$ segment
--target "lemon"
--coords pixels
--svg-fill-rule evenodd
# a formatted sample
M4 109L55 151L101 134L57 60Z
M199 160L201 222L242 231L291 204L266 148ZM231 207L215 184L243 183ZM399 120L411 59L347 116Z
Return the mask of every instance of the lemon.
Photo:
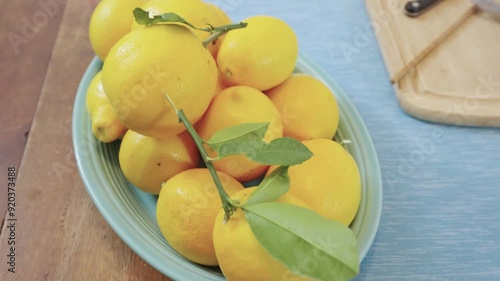
M205 140L209 140L216 131L233 126L245 123L251 123L266 122L270 123L269 128L264 138L265 141L269 142L274 139L282 136L283 129L279 113L273 104L265 94L253 88L244 86L234 86L225 89L215 96L209 108L204 116L196 126L200 137ZM233 155L213 162L216 169L224 172L243 182L252 180L264 174L269 166L253 162L244 155ZM216 156L214 152L208 152L212 157Z
M225 277L229 281L253 281L257 280L262 281L289 280L309 280L309 279L295 275L284 264L270 256L268 252L263 248L253 234L242 210L238 209L230 218L228 222L224 224L224 211L219 211L215 222L213 234L213 241L219 265ZM303 207L310 208L302 200L288 193L275 200L276 202L287 203ZM257 188L247 188L234 194L231 198L242 203L246 202L248 196Z
M157 194L160 192L161 184L180 172L197 167L199 163L199 156L198 151L194 142L187 132L167 138L160 139L144 136L129 129L125 135L120 146L119 155L119 161L121 169L125 177L133 184L140 189L148 193Z
M232 23L232 21L230 17L228 15L223 9L216 5L211 3L206 3L206 4L209 8L213 10L216 15L218 19L218 22L222 24L220 25L226 25Z
M217 68L214 60L210 54L202 45L197 37L187 28L177 25L153 25L132 31L123 37L111 50L103 66L102 75L102 80L105 92L114 110L122 122L130 129L144 135L162 138L172 136L184 131L185 127L179 123L176 113L165 97L165 93L172 99L178 109L183 109L191 124L197 122L206 110L214 94L217 81Z
M101 72L98 72L89 84L86 97L86 106L91 118L93 135L100 141L106 143L114 141L123 137L127 129L118 118L112 109L102 87Z
M282 118L284 129L284 136L294 138L301 141L321 138L332 139L337 131L339 120L339 112L337 103L335 97L332 92L323 82L318 79L306 74L294 74L278 86L267 91L266 93L279 111Z
M218 18L217 25L218 26L228 25L232 23L232 21L228 15L219 7L213 4L209 3L207 3L208 7L212 9ZM220 46L224 40L226 35L223 35L211 43L208 47L214 57L215 59L220 48Z
M182 255L188 259L194 262L205 265L214 266L218 264L213 243L213 230L215 219L218 213L222 208L221 200L209 171L206 169L199 168L185 171L180 173L173 177L163 184L157 203L157 207L156 212L158 224L162 233L171 246ZM224 173L218 172L225 191L230 195L243 189L243 186L237 181Z
M341 145L334 141L327 139L317 139L315 140L303 141L303 144L312 151L314 155L309 159L301 164L292 166L288 170L290 181L290 193L301 199L309 205L311 209L327 218L341 222L348 226L354 218L357 212L360 203L361 193L361 181L359 171L356 162L352 157ZM274 165L269 169L268 174L276 167Z
M212 4L208 4L198 0L150 0L141 6L142 9L149 12L153 15L160 15L168 12L171 13L176 13L197 28L202 28L209 27L209 25L216 27L226 24L222 21L227 20L220 16ZM202 42L210 36L209 32L197 30L190 27L188 27ZM218 46L211 44L207 46L212 55L215 56ZM136 29L142 27L134 21L131 28Z
M217 63L223 78L228 85L241 85L250 86L262 91L267 90L281 83L293 72L298 56L298 42L295 34L291 27L282 20L274 17L261 15L248 18L242 21L248 23L248 27L241 29L233 30L227 33L219 49L217 56Z
M225 84L223 79L222 79L219 74L217 81L217 83L215 91L215 95L217 95L225 89L229 87Z
M92 14L89 25L89 35L91 44L94 51L100 59L104 61L109 51L118 40L130 31L130 26L133 20L133 9L143 4L147 0L102 0L97 5Z

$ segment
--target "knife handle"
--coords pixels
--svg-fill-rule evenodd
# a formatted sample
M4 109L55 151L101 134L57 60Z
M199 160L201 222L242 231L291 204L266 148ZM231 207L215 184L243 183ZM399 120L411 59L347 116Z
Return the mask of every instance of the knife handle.
M441 0L413 0L408 2L405 6L405 11L408 16L412 17L416 17L421 14L427 10L435 4Z

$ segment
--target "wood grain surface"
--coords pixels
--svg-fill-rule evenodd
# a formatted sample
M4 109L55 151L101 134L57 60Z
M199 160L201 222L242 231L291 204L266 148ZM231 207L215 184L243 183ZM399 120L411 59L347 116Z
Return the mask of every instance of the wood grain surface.
M376 239L364 261L356 281L497 281L500 271L500 135L500 129L460 127L424 122L411 117L401 110L392 87L365 5L365 0L356 0L266 1L216 0L236 22L254 14L267 14L283 18L296 32L302 53L315 62L342 87L362 117L370 133L378 155L383 177L384 191L382 215ZM3 9L9 8L0 19L1 65L1 165L20 165L17 185L16 274L9 273L7 261L9 229L5 223L0 237L0 281L27 281L169 280L142 260L114 233L94 206L82 183L75 164L71 139L71 115L77 87L86 67L93 57L87 35L88 19L97 1L57 0L61 4L59 12L60 21L54 16L40 32L44 37L35 37L21 47L21 56L17 57L5 35L9 32L21 32L23 15L30 19L38 11L39 1L10 1L0 0ZM22 159L24 129L20 123L28 128L34 111L34 117ZM6 169L0 171L0 187L5 188ZM15 103L18 95L27 100ZM5 199L5 191L1 190L0 199Z
M0 87L1 91L0 98L0 105L2 105L2 113L0 117L0 153L1 157L0 166L0 182L4 183L8 180L5 172L10 165L18 169L30 129L31 123L44 80L47 68L52 54L52 50L65 4L65 0L53 1L53 5L49 6L50 15L38 5L33 5L32 1L12 1L0 0L0 5L4 11L8 11L4 16L0 17ZM6 204L6 196L0 196L0 220L3 220ZM47 21L37 21L38 25L33 22L34 15L43 11L46 16ZM5 195L6 186L2 184L0 191Z
M2 77L3 83L17 82L14 92L29 84L23 91L27 95L40 94L19 174L17 183L16 218L16 238L17 272L13 274L7 271L7 241L10 231L4 226L0 240L1 250L0 263L3 267L0 271L0 280L170 280L151 267L127 247L105 222L91 201L82 183L75 164L71 139L71 115L77 87L83 73L93 56L88 37L88 22L96 1L69 0L60 6L62 17L60 25L54 21L53 25L45 27L58 34L54 46L50 46L50 38L42 38L47 46L39 50L39 55L43 55L42 51L48 50L49 56L40 59L44 62L22 61L10 62L10 65L19 67L18 79L14 73L9 80ZM30 114L25 114L17 122L24 125L23 129L29 128ZM27 16L38 11L36 5L26 10ZM26 75L33 75L34 81L41 89L37 89L36 84L28 83ZM25 97L31 105L37 104L37 99L33 97ZM16 155L8 156L16 160ZM23 133L22 129L13 128ZM22 146L15 149L22 151ZM15 110L23 110L20 106ZM4 85L3 89L10 88ZM2 163L4 155L2 150Z
M497 88L498 83L496 78L500 76L500 49L500 37L493 34L500 34L500 22L488 13L475 8L471 0L459 0L443 1L419 17L413 18L406 16L401 7L408 1L401 0L366 0L367 6L377 32L377 37L390 77L394 77L439 38L453 29L429 54L395 85L395 92L401 107L411 115L425 120L455 125L482 126L500 127L500 92ZM461 122L457 122L457 116L461 116Z

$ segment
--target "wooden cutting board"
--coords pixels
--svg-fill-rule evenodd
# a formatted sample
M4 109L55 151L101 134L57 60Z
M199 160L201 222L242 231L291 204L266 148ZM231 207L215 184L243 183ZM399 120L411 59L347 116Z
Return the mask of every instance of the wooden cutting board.
M471 16L398 83L393 86L401 108L409 114L420 119L447 124L473 126L500 127L500 21L490 14L481 11ZM470 0L446 0L438 4L417 18L410 18L404 14L403 8L408 0L366 0L366 5L372 20L371 24L378 40L390 77L392 77L450 26L473 5Z

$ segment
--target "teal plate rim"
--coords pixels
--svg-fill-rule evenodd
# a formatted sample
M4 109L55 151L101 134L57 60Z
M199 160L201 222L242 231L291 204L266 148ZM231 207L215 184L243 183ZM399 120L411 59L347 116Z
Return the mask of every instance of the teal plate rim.
M162 273L175 280L184 280L221 281L225 279L216 268L203 266L192 263L175 252L161 236L154 213L155 197L142 192L126 181L120 171L117 156L119 146L118 142L107 144L100 143L92 136L89 116L86 109L86 94L88 86L94 76L102 67L102 63L96 56L89 65L83 76L78 88L74 103L72 125L73 144L77 166L83 182L93 202L109 225L126 244L145 261ZM368 131L359 113L343 91L321 68L302 54L300 54L295 71L309 74L322 80L335 94L340 110L340 121L337 139L349 139L352 143L348 144L347 148L358 164L362 180L362 196L358 214L350 226L358 240L361 262L368 252L375 238L380 220L382 205L382 179L376 152Z

